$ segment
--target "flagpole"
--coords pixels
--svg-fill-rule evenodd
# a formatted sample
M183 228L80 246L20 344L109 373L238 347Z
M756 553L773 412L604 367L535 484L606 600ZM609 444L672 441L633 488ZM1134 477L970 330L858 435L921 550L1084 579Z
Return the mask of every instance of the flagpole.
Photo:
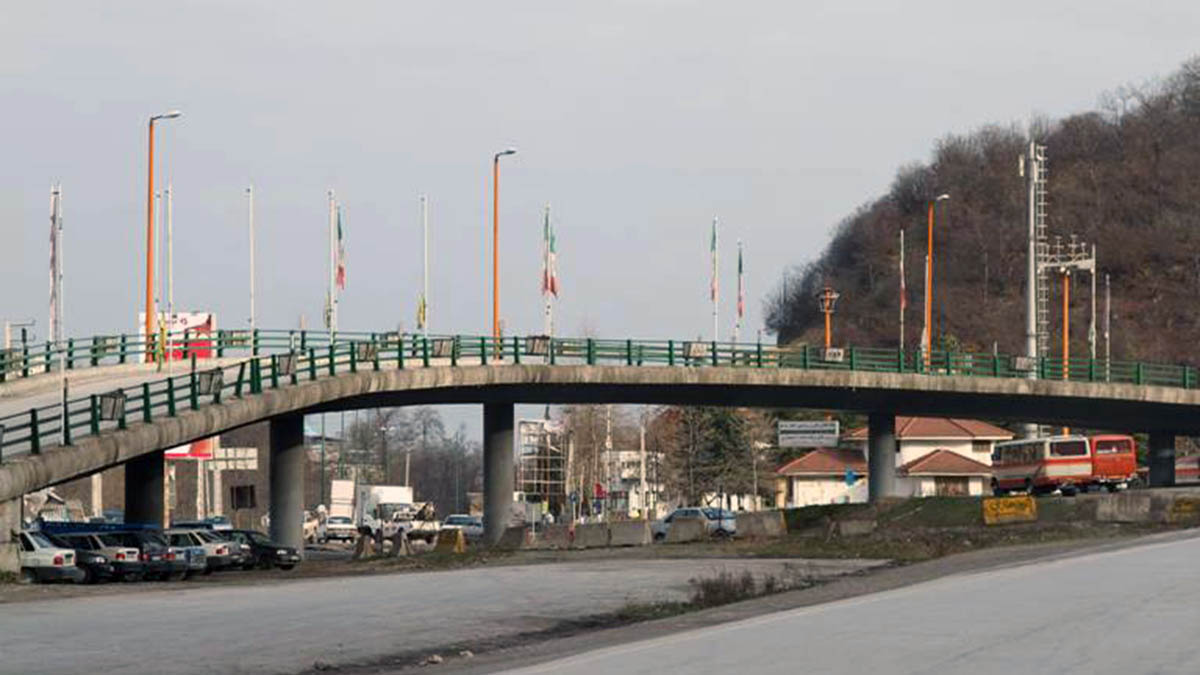
M736 317L732 343L736 344L739 340L744 308L744 290L743 279L742 256L742 241L739 239L737 243L738 249L738 267Z
M166 357L169 373L172 369L173 351L173 338L171 330L174 315L173 306L173 192L172 183L169 181L166 192L166 216L167 238L167 347Z
M255 235L254 212L254 190L252 184L246 188L250 264L249 269L250 273L249 286L249 325L252 335L256 327L255 296Z
M550 268L550 213L551 205L546 203L544 213L543 260L543 282L544 310L544 329L547 336L553 336L553 312L551 290L551 276L553 272Z
M900 290L901 296L899 306L899 350L903 353L905 342L905 311L907 302L906 293L906 284L904 262L905 257L904 230L902 227L899 234L900 239L899 248L899 262Z
M335 290L336 258L335 224L336 220L335 210L336 206L334 189L329 189L328 194L329 218L329 284L327 300L327 328L329 332L329 343L333 344L337 324Z
M429 241L428 216L428 195L422 195L420 199L422 215L423 239L423 287L421 303L421 322L424 337L428 337L428 331L429 319L428 315L429 299L429 259L428 255Z
M713 343L719 341L719 255L718 232L718 219L714 215L712 226L712 239L711 243L712 259L712 292L713 314Z

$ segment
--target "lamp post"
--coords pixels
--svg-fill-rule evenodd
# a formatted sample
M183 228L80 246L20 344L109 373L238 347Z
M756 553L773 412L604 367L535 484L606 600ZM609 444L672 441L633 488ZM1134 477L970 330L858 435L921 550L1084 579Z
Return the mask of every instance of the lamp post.
M497 350L500 348L499 290L499 271L498 238L499 231L498 216L499 161L502 156L512 155L517 152L515 148L510 147L503 151L496 153L493 158L493 303L493 335Z
M935 207L937 203L950 198L950 194L942 194L928 201L927 230L927 256L926 261L924 334L925 364L928 369L930 364L932 349L932 307L933 259L933 235Z
M162 119L173 119L181 116L182 112L178 110L172 110L165 113L149 117L148 129L148 178L147 201L147 242L145 319L144 323L147 359L152 357L151 340L154 323L153 314L154 254L155 238L153 217L155 208L154 191L154 137L155 121Z

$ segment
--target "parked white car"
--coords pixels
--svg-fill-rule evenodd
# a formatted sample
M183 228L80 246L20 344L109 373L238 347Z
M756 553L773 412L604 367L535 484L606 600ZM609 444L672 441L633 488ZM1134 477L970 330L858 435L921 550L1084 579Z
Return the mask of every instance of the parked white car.
M336 540L355 541L357 537L358 531L351 518L346 516L329 516L319 525L318 532L318 541L322 543L331 540Z
M55 545L41 532L25 530L19 534L20 547L19 554L22 582L67 580L78 583L85 581L85 571L76 566L75 551L71 549L61 548Z
M731 511L715 507L685 507L677 509L664 518L653 522L651 526L654 540L659 541L665 540L673 520L683 518L704 520L708 535L716 537L730 537L736 535L736 515Z
M119 580L135 581L141 579L145 568L139 554L139 549L125 545L117 535L110 534L81 532L59 534L58 538L72 545L77 549L87 550L107 557L114 568L114 577Z
M464 514L454 514L448 516L442 521L441 530L450 530L459 529L463 531L464 538L471 540L480 539L483 535L484 529L481 517Z
M208 574L219 567L225 567L231 564L228 546L224 547L224 555L216 553L218 546L203 539L190 530L168 530L163 533L171 547L187 551L188 569L189 573L201 573ZM215 555L219 559L209 562L210 555Z

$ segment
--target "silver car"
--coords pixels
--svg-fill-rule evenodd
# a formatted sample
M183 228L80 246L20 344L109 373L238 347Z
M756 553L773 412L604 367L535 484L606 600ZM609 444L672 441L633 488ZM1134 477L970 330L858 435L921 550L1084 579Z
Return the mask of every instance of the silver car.
M685 507L677 509L663 519L653 521L651 525L654 541L662 541L666 539L672 521L678 518L700 519L705 522L706 530L709 535L715 537L733 537L736 533L736 515L732 512L725 509L714 507Z

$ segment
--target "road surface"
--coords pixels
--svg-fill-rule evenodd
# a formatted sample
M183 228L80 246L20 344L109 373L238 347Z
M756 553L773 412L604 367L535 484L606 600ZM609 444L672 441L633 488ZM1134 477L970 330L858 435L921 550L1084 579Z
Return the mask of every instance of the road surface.
M536 673L573 674L752 673L1019 673L1042 672L1128 673L1196 673L1200 665L1200 538L1190 538L946 578L900 589L597 650L509 672L530 675Z
M611 560L477 568L453 571L382 575L201 588L178 584L169 590L0 605L0 672L25 674L77 672L134 674L215 673L292 673L310 668L319 660L335 665L373 660L405 651L454 644L470 648L472 641L547 629L564 620L618 609L630 601L684 599L689 593L688 578L715 574L720 569L779 575L787 561L781 560ZM826 577L855 572L878 561L822 561L814 568L802 561L789 561Z

